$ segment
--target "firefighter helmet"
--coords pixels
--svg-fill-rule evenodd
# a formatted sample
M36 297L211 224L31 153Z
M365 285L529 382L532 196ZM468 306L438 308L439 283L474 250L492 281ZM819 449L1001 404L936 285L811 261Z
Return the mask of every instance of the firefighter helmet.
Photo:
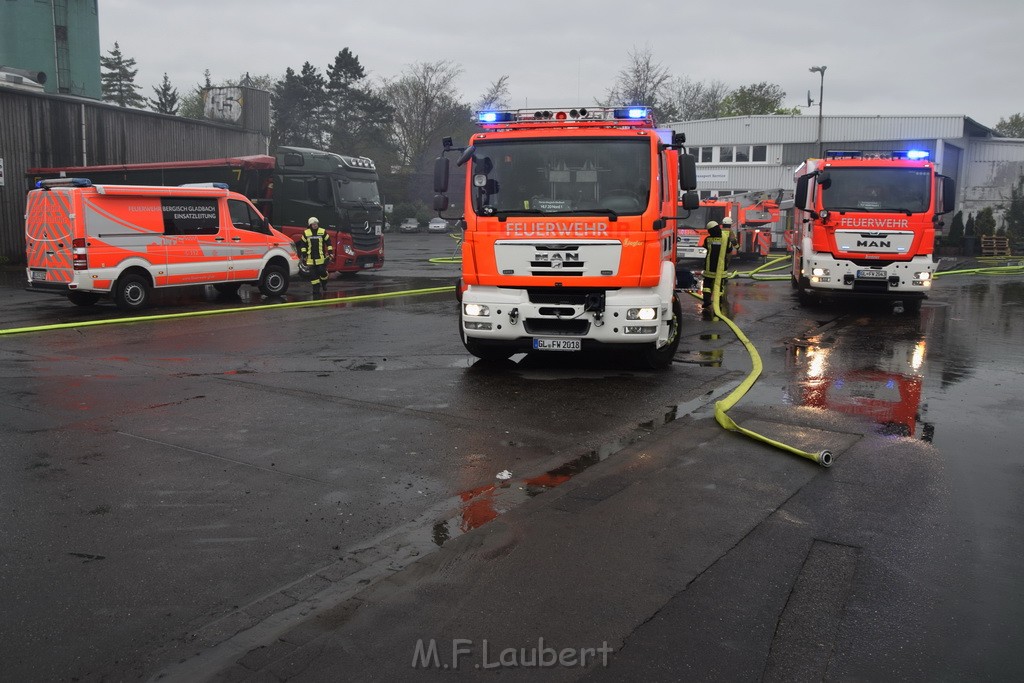
M310 226L317 225L320 223L319 222L318 218L314 217L310 217L306 223Z
M722 222L722 225L727 227L732 225L733 221L731 217L725 217Z
M708 221L706 225L706 229L710 229L714 227L718 227L719 226L718 222L711 220L713 221Z

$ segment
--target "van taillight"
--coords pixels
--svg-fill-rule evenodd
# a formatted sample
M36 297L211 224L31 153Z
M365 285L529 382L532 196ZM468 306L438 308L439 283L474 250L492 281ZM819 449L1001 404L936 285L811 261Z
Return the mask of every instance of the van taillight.
M72 244L73 270L88 270L88 260L86 248L86 240L82 237L77 239L73 239Z

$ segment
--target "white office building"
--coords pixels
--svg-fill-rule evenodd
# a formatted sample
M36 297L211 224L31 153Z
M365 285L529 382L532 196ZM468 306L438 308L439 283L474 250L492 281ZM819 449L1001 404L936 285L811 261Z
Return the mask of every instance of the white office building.
M666 124L677 132L685 133L688 150L697 157L698 185L702 198L751 191L783 192L789 197L795 187L794 170L807 158L819 157L820 151L833 150L883 151L915 149L928 151L942 174L955 178L957 186L957 207L966 217L990 206L994 208L998 226L1001 221L1000 207L1008 201L1011 189L1024 173L1024 139L998 137L994 131L965 116L861 116L763 115L675 122Z

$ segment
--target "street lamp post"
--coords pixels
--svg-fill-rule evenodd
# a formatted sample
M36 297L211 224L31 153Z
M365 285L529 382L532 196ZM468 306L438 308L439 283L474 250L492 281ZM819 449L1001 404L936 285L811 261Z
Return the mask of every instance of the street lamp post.
M823 154L822 139L822 123L823 119L822 108L824 75L827 68L827 66L814 66L809 69L810 72L820 74L820 88L818 104L819 104L818 131L817 137L818 147L818 154L820 158Z

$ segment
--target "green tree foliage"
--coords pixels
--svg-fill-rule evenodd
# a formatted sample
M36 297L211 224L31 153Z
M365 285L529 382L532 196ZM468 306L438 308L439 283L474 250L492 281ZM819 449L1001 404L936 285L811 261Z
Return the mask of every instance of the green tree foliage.
M1000 119L994 130L1000 135L1004 137L1024 138L1024 114L1018 113L1012 115L1007 119Z
M283 79L275 84L271 97L273 110L272 141L275 145L289 145L325 149L329 134L327 128L328 113L327 109L326 78L307 61L297 74L291 67L287 68Z
M179 98L177 89L173 88L166 72L163 74L163 80L159 88L151 87L157 97L149 99L150 108L155 111L163 114L176 115L179 108Z
M212 87L211 77L211 73L209 69L204 69L204 84L198 84L186 95L182 99L178 114L184 118L200 119L204 119L204 106L203 93L205 89Z
M978 212L974 225L977 235L992 235L995 233L996 223L994 215L994 211L992 207L987 207Z
M116 41L113 48L109 51L107 56L100 56L101 76L101 88L104 101L111 102L123 107L143 108L147 101L138 91L142 87L135 84L134 80L138 72L135 59L125 57L120 50L119 45Z
M655 61L651 49L647 47L640 49L634 47L628 54L628 63L619 73L615 82L608 91L604 102L597 103L604 106L643 105L651 107L656 121L679 120L680 114L673 96L673 79L668 68L661 63Z
M976 230L975 219L974 214L969 214L967 220L965 224L964 235L967 237L976 237L978 234Z
M1024 176L1020 176L1017 182L1011 189L1011 195L1004 214L1004 224L1006 231L1012 242L1016 243L1024 241Z
M943 242L949 246L957 247L962 245L965 229L963 215L963 211L959 211L954 214L950 229Z
M794 110L781 107L786 94L779 85L763 82L739 87L723 99L721 110L721 116L742 116L776 114L791 114Z
M359 60L348 48L344 48L336 56L333 64L327 67L326 97L327 103L327 121L329 132L329 150L341 154L366 156L374 160L380 170L395 164L396 151L391 138L391 127L394 111L378 91L366 82L366 73Z

